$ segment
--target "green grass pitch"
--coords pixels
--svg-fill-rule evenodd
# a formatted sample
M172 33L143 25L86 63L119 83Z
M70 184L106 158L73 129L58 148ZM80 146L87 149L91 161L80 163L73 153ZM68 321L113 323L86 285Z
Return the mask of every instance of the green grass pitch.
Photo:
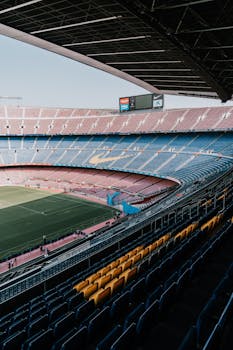
M44 191L35 189L12 186L0 187L0 258L2 258L36 245L42 243L44 234L49 239L53 239L77 229L83 229L99 223L114 216L117 211L101 204L95 203L65 194L55 194L48 191Z

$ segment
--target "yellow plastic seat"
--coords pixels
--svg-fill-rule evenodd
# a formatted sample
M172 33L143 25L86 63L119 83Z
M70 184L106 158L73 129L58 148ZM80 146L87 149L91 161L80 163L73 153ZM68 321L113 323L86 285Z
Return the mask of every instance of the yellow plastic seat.
M157 240L157 247L158 247L163 244L163 238L161 238Z
M167 234L163 236L163 241L164 243L168 240L170 239L171 235L172 234L168 233Z
M107 289L103 289L99 290L89 298L92 299L93 299L95 304L96 305L103 304L106 300L110 298L111 294L111 289L109 288L105 288Z
M111 289L111 293L113 293L114 288L114 284L118 281L118 278L114 278L114 279L110 281L110 282L105 285L105 289L109 287Z
M124 277L120 277L120 278L116 280L113 284L113 288L112 293L116 293L123 288L124 284Z
M132 257L141 251L144 247L142 246L140 246L133 249L133 250L128 253L130 259Z
M112 270L113 269L115 268L119 265L119 261L117 260L115 261L110 264Z
M118 267L112 271L111 276L112 274L112 278L118 277L122 272L122 267L120 267L122 266Z
M121 273L122 274L118 277L120 278L124 278L124 286L127 282L128 275L131 270L132 269L128 269Z
M103 276L108 273L111 269L111 267L112 266L108 265L106 266L100 270L98 271L101 275L102 276Z
M95 283L99 284L98 285L99 290L100 288L104 288L106 284L112 280L112 276L111 274L107 274L109 275L101 276L99 279L95 280Z
M82 281L75 285L73 288L77 290L76 291L80 292L83 288L89 285L89 281L87 280L83 280L85 281Z
M120 264L121 264L128 260L129 259L129 255L128 254L121 257L118 259L119 263Z
M134 268L130 270L127 276L127 280L126 283L128 283L130 281L136 276L137 272L137 267L134 267Z
M81 293L83 293L84 298L88 299L90 296L98 290L98 284L94 283L96 284L89 285L81 290Z
M157 250L158 245L157 241L156 241L152 243L151 246L151 251L155 250L156 248Z
M136 255L133 257L133 265L140 261L142 258L142 254L140 253Z
M143 258L148 255L149 255L150 251L150 246L146 247L142 252L142 256Z
M92 275L85 279L89 281L89 283L93 283L94 281L100 277L101 277L101 273L100 272L96 272L96 273Z
M95 305L97 305L98 297L99 294L103 291L104 291L104 289L100 289L98 290L93 294L89 297L89 300L94 300Z
M133 259L131 259L127 261L121 265L122 267L122 272L128 269L132 266L133 262Z

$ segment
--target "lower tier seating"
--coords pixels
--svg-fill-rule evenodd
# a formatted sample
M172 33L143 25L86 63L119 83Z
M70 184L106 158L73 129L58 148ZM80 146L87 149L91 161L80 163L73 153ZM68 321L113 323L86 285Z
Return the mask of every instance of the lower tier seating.
M127 244L114 254L94 263L90 268L80 272L49 290L28 301L0 318L0 342L2 350L10 349L15 350L38 349L42 346L46 350L82 348L83 349L126 349L130 348L139 349L163 349L196 350L204 346L211 350L210 343L221 350L226 341L220 343L217 329L221 323L225 330L224 335L228 342L233 341L230 337L232 306L233 240L231 219L219 226L219 220L207 219L217 225L214 231L211 225L206 226L194 224L187 224L179 227L182 223L176 223L168 235L165 231L158 233L151 232ZM104 282L101 276L107 276L111 269L119 281L121 277L116 272L120 265L127 263L128 259L134 259L134 268L136 272L125 283L117 285L113 293L107 293L97 304L95 298L89 297L94 294L84 286L80 287L80 283L87 281L93 285L97 279L101 289ZM143 252L140 259L136 257Z

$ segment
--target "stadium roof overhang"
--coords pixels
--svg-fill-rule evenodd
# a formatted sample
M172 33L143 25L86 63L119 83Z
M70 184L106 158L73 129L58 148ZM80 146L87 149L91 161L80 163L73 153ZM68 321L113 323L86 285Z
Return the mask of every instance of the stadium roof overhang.
M155 0L79 0L1 0L0 5L0 33L54 52L105 71L136 84L152 92L160 92L194 96L213 97L219 97L223 102L231 99L233 88L233 4L231 0L170 0L165 1Z

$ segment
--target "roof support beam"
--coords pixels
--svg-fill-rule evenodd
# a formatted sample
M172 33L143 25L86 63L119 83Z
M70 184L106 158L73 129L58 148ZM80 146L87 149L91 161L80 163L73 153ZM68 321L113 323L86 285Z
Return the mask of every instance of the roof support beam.
M233 49L233 45L221 45L217 46L201 46L193 48L195 50L216 50L229 49Z
M210 32L217 31L228 30L233 29L233 25L229 26L225 26L219 27L196 29L190 30L185 30L175 33L176 35L185 34L199 33Z

